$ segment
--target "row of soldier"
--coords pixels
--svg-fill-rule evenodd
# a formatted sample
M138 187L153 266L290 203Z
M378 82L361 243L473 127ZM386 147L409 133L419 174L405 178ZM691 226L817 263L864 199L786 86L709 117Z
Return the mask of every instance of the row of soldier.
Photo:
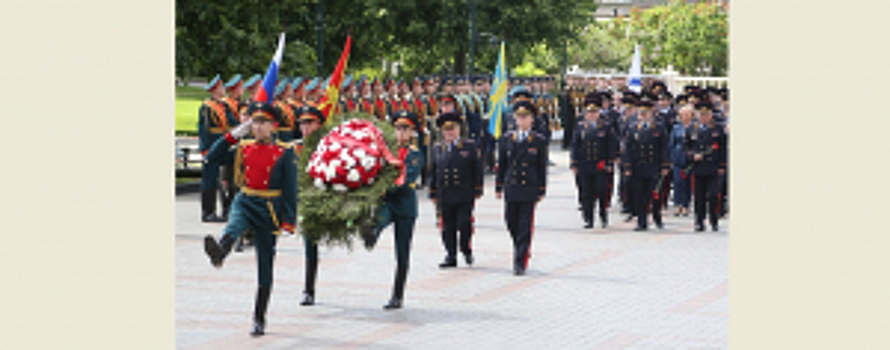
M697 165L686 170L695 179L696 229L702 231L699 204L711 203L711 226L715 229L720 199L699 196L699 188L718 193L725 177L726 156L725 127L725 106L709 95L718 91L688 89L690 98L673 100L662 84L654 84L643 93L599 91L586 92L572 85L563 96L560 110L554 98L544 95L549 79L540 79L541 90L535 91L539 79L533 79L531 92L521 80L510 89L510 104L503 116L503 132L496 148L484 120L486 102L484 78L475 78L482 94L471 96L464 78L420 77L413 82L415 90L399 95L404 83L357 80L353 86L348 77L342 88L341 111L362 111L397 124L403 164L418 177L427 169L430 198L435 204L446 257L439 268L456 268L458 249L469 266L472 262L473 204L483 193L483 170L496 171L495 196L505 200L505 220L514 244L513 271L522 276L527 268L536 204L546 193L550 132L566 124L566 138L570 140L572 168L575 172L585 226L592 227L593 204L598 201L604 226L608 219L605 213L612 191L612 166L620 168L619 189L629 219L638 218L638 229L646 229L647 212L651 211L657 226L662 227L659 212L667 197L664 180L679 162L672 161L674 129L682 130L680 146L684 160ZM257 76L242 84L238 76L223 85L217 76L207 87L213 97L202 106L200 123L207 124L202 135L217 135L216 140L201 139L202 151L234 144L238 138L250 137L241 122L257 120L272 122L264 123L280 146L270 148L275 162L293 143L295 158L303 151L299 139L317 130L326 119L309 96L317 99L318 79L303 85L302 79L283 79L276 89L274 106L255 106L252 111L237 99L244 89L256 88ZM387 194L384 221L365 226L361 232L367 247L372 247L383 228L394 221L398 262L393 296L385 308L401 308L407 272L408 256L417 209L413 181L409 178L409 186ZM264 316L271 286L271 268L275 242L272 231L293 231L293 214L256 235L260 282L255 313L255 335L262 334L265 323ZM235 218L229 218L225 233L218 241L208 235L204 247L215 266L219 266L233 244L251 226L241 210ZM314 305L318 258L317 243L304 239L307 262L303 305ZM266 190L266 183L280 178L266 173L258 175L262 184L239 183L243 198L281 198L282 190ZM205 163L202 179L213 179L209 187L216 186L220 164L226 180L226 162ZM621 102L617 107L610 104L617 94ZM248 143L244 152L259 152ZM672 108L679 109L680 121L671 112ZM253 208L247 199L240 207ZM437 92L439 80L443 82L442 92ZM215 218L204 211L202 219ZM553 122L561 109L561 121ZM414 131L405 137L407 127ZM230 96L219 96L227 89ZM484 103L473 103L478 96ZM232 187L232 180L221 182Z

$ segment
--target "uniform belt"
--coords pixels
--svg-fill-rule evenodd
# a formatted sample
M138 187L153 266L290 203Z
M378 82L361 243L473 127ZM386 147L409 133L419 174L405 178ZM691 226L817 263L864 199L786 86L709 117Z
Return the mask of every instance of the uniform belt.
M226 129L221 127L211 127L207 129L210 134L222 134L226 133Z
M281 190L270 190L254 189L246 187L242 187L241 190L242 193L248 196L251 196L265 198L274 198L279 197L283 194Z

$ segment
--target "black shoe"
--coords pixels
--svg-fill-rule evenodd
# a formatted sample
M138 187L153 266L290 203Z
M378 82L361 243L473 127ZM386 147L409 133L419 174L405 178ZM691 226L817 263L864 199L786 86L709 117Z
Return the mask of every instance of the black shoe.
M383 309L387 310L398 309L402 308L402 300L393 298L388 301L388 303L383 306Z
M592 222L585 222L584 226L582 227L585 229L590 229L594 227L592 226L594 226Z
M452 268L457 266L457 262L455 257L453 256L447 256L442 263L438 264L440 268Z
M364 246L369 252L373 249L379 237L379 231L376 230L376 225L369 223L363 223L360 229L360 235L363 241Z
M695 230L696 232L700 232L704 231L704 226L701 224L696 224L695 226Z
M202 217L202 222L218 223L222 222L226 222L227 221L223 218L218 216L214 213L210 213Z
M470 254L464 254L465 261L467 265L473 265L474 261L475 261L473 256L471 252Z
M602 228L606 228L608 225L608 219L605 217L601 217L601 224Z
M314 299L314 295L311 293L304 293L304 298L299 305L304 306L310 306L315 304Z
M525 271L526 272L524 268L517 266L515 267L514 268L514 275L516 276L520 276L525 275Z
M647 228L642 226L638 226L634 228L634 231L646 231L647 229Z
M663 229L664 227L663 223L661 222L657 222L655 223L657 228L659 229Z
M635 216L633 215L629 215L626 219L625 217L625 222L630 222L634 220Z
M264 331L265 323L260 321L254 321L253 331L249 334L254 337L258 337L264 335Z
M716 232L717 230L718 232L718 226L716 225L712 225L712 231Z

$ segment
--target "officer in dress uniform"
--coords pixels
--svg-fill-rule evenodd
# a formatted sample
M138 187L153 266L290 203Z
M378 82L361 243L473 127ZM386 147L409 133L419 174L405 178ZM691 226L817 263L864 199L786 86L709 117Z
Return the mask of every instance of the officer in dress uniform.
M622 105L620 109L621 116L617 125L620 146L619 149L622 156L626 153L628 140L631 131L637 123L637 114L636 109L637 99L635 94L630 91L626 91L622 94L621 101ZM621 212L629 215L624 222L631 222L635 214L635 198L633 194L633 184L629 176L625 176L625 172L621 172L621 175L618 189L623 206Z
M441 212L441 220L442 238L447 254L444 260L438 267L443 268L457 267L457 258L458 242L457 231L460 231L459 248L464 255L466 264L471 265L474 261L471 242L473 229L472 213L475 200L483 195L483 173L480 150L474 140L460 137L460 127L463 121L457 112L443 112L436 121L442 133L443 139L433 147L433 157L431 163L431 174L429 195L432 201L437 204Z
M690 125L686 132L686 148L688 164L693 164L691 169L695 218L695 231L704 231L704 220L706 215L713 231L718 231L719 200L718 195L721 189L720 178L726 174L726 138L723 128L716 125L712 117L712 105L706 101L701 101L696 104L699 121Z
M199 150L205 158L211 146L233 126L238 124L238 120L223 100L224 94L224 86L218 74L204 87L212 96L203 102L199 110L198 128L199 132ZM201 174L201 187L202 191L201 204L202 211L201 216L202 222L223 222L226 220L216 214L217 191L219 187L220 166L225 164L208 164L204 161Z
M532 125L535 118L536 108L530 101L520 101L513 104L512 108L517 129L504 134L498 147L498 169L496 177L496 199L505 199L505 221L512 238L514 247L513 271L515 275L524 275L527 269L534 224L535 206L546 193L547 161L547 151L548 145L543 135L533 130Z
M269 300L273 279L273 265L277 235L283 231L293 233L298 191L296 183L297 173L296 166L297 160L291 145L276 141L273 131L278 110L266 104L254 103L248 108L251 121L243 124L215 142L207 155L207 160L212 164L234 161L237 181L241 189L233 202L231 214L220 238L216 240L211 234L204 238L204 248L213 266L219 268L238 237L249 228L255 233L258 282L253 320L253 336L263 335L266 323L265 315ZM239 140L251 130L256 140Z
M584 228L592 228L594 221L594 207L599 201L599 214L604 229L608 224L607 210L608 206L607 185L612 175L612 164L617 155L618 145L613 129L608 120L602 117L600 107L602 103L601 96L596 93L589 93L585 101L585 119L579 122L574 131L570 160L571 168L574 173L578 175L582 201L582 218L585 223Z
M318 263L319 259L317 242L311 238L309 234L305 232L302 235L304 243L305 273L303 299L299 305L308 306L314 305L315 295L315 286L318 269ZM296 113L297 119L304 138L296 142L295 150L298 157L303 156L304 142L309 137L323 125L326 119L323 113L319 110L312 101L307 101Z
M397 264L391 300L383 308L388 310L401 308L404 298L405 285L409 268L411 243L416 219L418 212L418 204L415 191L417 178L422 168L422 154L415 144L415 136L420 129L420 119L412 112L403 110L396 114L393 122L396 127L397 139L399 143L399 159L405 168L406 175L404 184L398 187L389 189L384 196L384 202L377 215L377 221L373 226L363 225L361 234L366 248L370 250L375 244L381 232L390 224L395 223L395 243Z
M629 130L625 151L623 155L622 164L625 175L630 178L635 199L635 215L638 221L635 231L647 231L647 222L650 206L654 222L659 229L663 228L660 208L652 197L656 187L659 177L664 178L670 170L671 165L668 145L669 135L665 134L664 127L654 122L652 108L655 104L650 100L645 98L638 101L639 113L639 120L636 126Z

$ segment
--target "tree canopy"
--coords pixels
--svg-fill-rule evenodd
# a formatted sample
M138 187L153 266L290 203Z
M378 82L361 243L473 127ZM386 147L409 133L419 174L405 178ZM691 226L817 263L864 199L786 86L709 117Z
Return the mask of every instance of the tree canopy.
M380 67L382 60L403 62L402 71L408 75L431 72L467 72L470 35L470 7L475 6L476 33L486 33L476 37L474 71L492 71L497 61L497 47L488 44L492 37L507 40L507 63L520 66L528 53L543 47L561 47L565 42L578 40L582 29L592 23L596 4L590 0L424 0L389 1L385 0L349 1L344 0L322 0L324 9L323 69L326 74L333 70L347 35L351 30L354 42L349 64L349 71ZM255 0L176 0L176 76L182 79L219 73L227 76L236 73L262 73L267 66L277 40L277 35L285 24L287 41L282 69L283 74L316 75L316 12L319 0L285 0L274 2ZM553 63L535 62L536 66L555 74Z

